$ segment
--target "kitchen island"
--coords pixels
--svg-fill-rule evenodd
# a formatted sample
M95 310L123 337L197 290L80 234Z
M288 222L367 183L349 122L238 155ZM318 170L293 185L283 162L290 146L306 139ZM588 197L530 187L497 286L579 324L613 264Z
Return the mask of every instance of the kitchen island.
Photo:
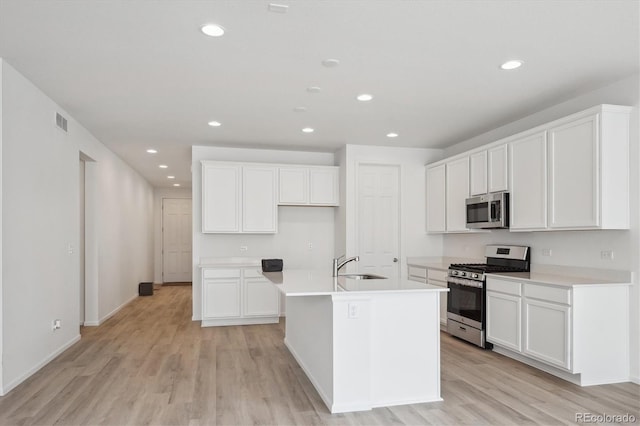
M286 327L285 344L305 372L332 413L369 410L375 407L441 401L440 390L440 342L439 311L440 293L448 289L398 278L363 280L343 277L333 278L326 271L286 270L282 272L262 273L286 295Z

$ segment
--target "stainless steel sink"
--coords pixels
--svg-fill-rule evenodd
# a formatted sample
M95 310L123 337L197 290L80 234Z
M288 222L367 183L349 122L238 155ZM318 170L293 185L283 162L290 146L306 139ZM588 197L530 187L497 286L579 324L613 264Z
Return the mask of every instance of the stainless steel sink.
M351 279L361 280L376 279L387 279L387 277L371 274L341 274L337 276Z

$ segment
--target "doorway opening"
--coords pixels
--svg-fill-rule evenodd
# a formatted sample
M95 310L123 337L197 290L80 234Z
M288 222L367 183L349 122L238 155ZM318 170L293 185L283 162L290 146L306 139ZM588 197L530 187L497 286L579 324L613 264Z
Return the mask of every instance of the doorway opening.
M79 263L78 273L79 277L79 308L78 317L79 325L81 332L83 326L99 326L98 311L98 268L96 218L97 207L96 202L96 169L97 163L90 157L80 151L79 156L79 239L78 243Z
M162 203L162 243L163 285L191 285L192 281L192 202L191 198L163 198Z

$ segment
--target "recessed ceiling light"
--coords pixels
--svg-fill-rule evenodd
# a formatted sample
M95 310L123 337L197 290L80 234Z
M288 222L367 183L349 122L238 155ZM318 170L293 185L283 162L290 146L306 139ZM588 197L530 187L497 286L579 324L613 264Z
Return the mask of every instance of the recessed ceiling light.
M274 3L270 3L268 6L268 10L271 12L278 13L286 13L288 10L289 5L278 4Z
M158 153L157 152L157 150L153 149L147 149L146 152L152 154Z
M168 179L175 179L175 176L171 175L167 176Z
M523 61L521 60L510 60L503 63L500 67L501 69L506 70L511 70L516 69L523 65Z
M173 184L174 187L178 187L181 185L178 183Z
M208 24L201 27L201 30L205 35L213 37L218 37L222 36L225 32L224 28L216 24Z
M363 101L364 102L369 101L373 99L373 96L370 94L361 94L357 96L357 100L359 101Z
M314 131L314 129L309 127L306 127L302 129L302 132L307 133L313 133Z
M305 112L307 111L307 107L301 106L296 106L298 107L294 107L293 111L296 112Z
M316 86L311 86L306 88L307 92L312 93L320 93L322 89L320 87Z
M397 133L391 132L392 133L388 133L386 136L390 138L395 138L399 136Z
M168 165L162 164L158 166L158 167L162 169L166 169L169 167L167 166Z
M322 61L322 65L329 68L336 67L339 65L340 61L337 59L326 59Z
M221 125L221 123L217 121L209 121L208 124L209 126L214 127L220 127Z

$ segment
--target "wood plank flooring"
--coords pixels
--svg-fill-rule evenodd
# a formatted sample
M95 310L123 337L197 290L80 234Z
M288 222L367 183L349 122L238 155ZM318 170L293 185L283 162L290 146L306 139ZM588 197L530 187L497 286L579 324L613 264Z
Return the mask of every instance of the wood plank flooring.
M582 388L492 352L481 350L444 334L442 338L442 402L373 409L372 411L334 415L330 414L308 379L283 344L285 324L205 328L191 321L191 288L183 286L163 286L150 297L139 297L101 326L83 329L80 341L0 400L0 425L263 425L495 425L536 424L551 425L576 423L576 413L611 414L632 414L640 423L640 386L630 383Z

